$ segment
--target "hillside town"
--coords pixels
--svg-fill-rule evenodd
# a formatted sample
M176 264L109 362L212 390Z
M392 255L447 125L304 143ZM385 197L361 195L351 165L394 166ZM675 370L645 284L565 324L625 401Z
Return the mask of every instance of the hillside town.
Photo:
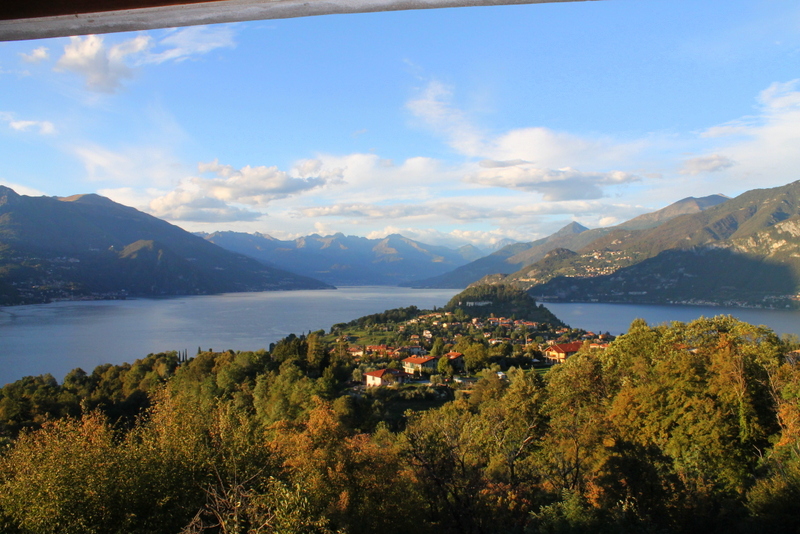
M433 385L452 382L462 383L487 368L502 375L510 367L545 370L551 366L562 363L585 347L591 350L603 350L614 337L607 333L600 333L511 317L467 318L457 311L426 313L404 321L380 323L362 329L335 327L331 335L340 343L346 343L348 355L357 366L353 379L368 387L393 385L415 381Z

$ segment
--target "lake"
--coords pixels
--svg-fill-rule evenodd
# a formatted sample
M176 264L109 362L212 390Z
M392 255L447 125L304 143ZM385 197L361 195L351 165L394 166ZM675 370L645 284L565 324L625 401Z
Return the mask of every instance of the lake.
M116 301L60 302L50 304L0 308L0 385L31 375L50 373L60 381L67 372L78 366L89 372L99 364L130 362L152 353L174 350L186 350L193 356L198 348L220 350L254 350L264 348L291 333L298 334L328 328L334 324L389 309L414 305L423 309L443 306L458 290L421 290L383 286L379 287L344 287L334 291L287 291ZM642 317L653 325L673 320L690 321L702 315L730 314L750 323L767 325L779 333L800 333L800 311L781 311L709 307L602 304L550 303L546 305L561 319L574 327L617 334L625 332L633 318Z
M615 304L595 303L546 303L545 305L560 319L574 328L580 328L597 332L609 332L616 335L626 332L632 321L637 318L644 318L651 326L674 321L689 322L702 316L711 317L718 315L731 315L742 321L757 325L766 325L778 334L788 333L800 335L800 310L779 310L701 306L654 305Z
M152 353L183 349L194 355L198 348L220 350L255 350L264 348L288 335L329 328L334 324L395 308L415 305L422 309L444 306L459 290L420 290L392 287L344 287L336 290L312 290L242 293L157 299L135 299L119 301L56 302L51 304L7 307L0 308L0 385L31 375L50 373L59 381L72 369L80 367L89 372L99 364L131 362Z

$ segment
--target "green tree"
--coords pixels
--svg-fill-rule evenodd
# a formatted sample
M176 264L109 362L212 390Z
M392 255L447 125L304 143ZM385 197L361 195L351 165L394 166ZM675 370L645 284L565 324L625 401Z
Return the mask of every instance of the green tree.
M317 333L311 333L307 338L307 344L306 361L310 370L312 370L318 376L327 362L327 353L323 341Z
M439 374L447 377L451 377L454 371L449 359L447 355L440 357L437 364L437 369Z
M566 490L584 493L588 483L596 474L597 469L602 463L605 452L603 442L608 430L605 418L605 409L607 401L607 389L599 360L593 354L579 353L551 370L547 375L547 397L545 412L549 419L549 428L542 445L541 467L550 488L558 493Z
M487 348L484 345L475 343L471 345L463 351L464 357L465 367L468 372L473 373L486 367L489 361Z
M433 357L437 358L441 357L444 353L444 342L441 337L437 337L434 342L429 355Z

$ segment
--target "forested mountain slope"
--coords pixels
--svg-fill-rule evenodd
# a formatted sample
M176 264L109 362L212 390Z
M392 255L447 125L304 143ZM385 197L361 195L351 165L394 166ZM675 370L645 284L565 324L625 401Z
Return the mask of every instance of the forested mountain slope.
M782 187L750 191L726 202L698 213L681 215L651 229L616 229L570 256L546 259L526 267L504 279L504 283L512 283L531 289L535 295L572 300L634 301L645 302L682 302L696 300L756 305L792 305L791 297L800 287L800 181Z
M411 287L456 288L465 287L488 275L499 274L511 274L542 259L550 252L557 249L580 250L609 234L622 230L641 230L655 227L680 215L696 213L725 202L729 199L722 195L712 195L701 198L688 197L659 210L639 216L615 226L593 229L588 229L576 222L572 222L548 237L528 243L517 243L505 247L490 255L467 264L448 273L409 284Z
M331 287L316 280L266 266L250 258L227 251L164 221L97 195L80 195L64 198L23 196L6 187L0 186L0 304L47 301L52 298L135 295L145 296L283 289Z

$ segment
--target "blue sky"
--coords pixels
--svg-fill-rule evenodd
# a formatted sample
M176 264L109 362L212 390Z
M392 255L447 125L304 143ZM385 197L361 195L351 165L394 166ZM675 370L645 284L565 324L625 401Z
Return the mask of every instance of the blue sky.
M795 1L605 1L339 15L21 42L0 43L0 182L24 194L63 196L94 191L194 231L230 230L266 233L282 239L333 232L378 237L396 232L434 244L486 246L503 238L527 241L548 235L574 219L589 227L611 225L683 198L718 193L734 196L752 188L778 186L800 179L800 5Z

